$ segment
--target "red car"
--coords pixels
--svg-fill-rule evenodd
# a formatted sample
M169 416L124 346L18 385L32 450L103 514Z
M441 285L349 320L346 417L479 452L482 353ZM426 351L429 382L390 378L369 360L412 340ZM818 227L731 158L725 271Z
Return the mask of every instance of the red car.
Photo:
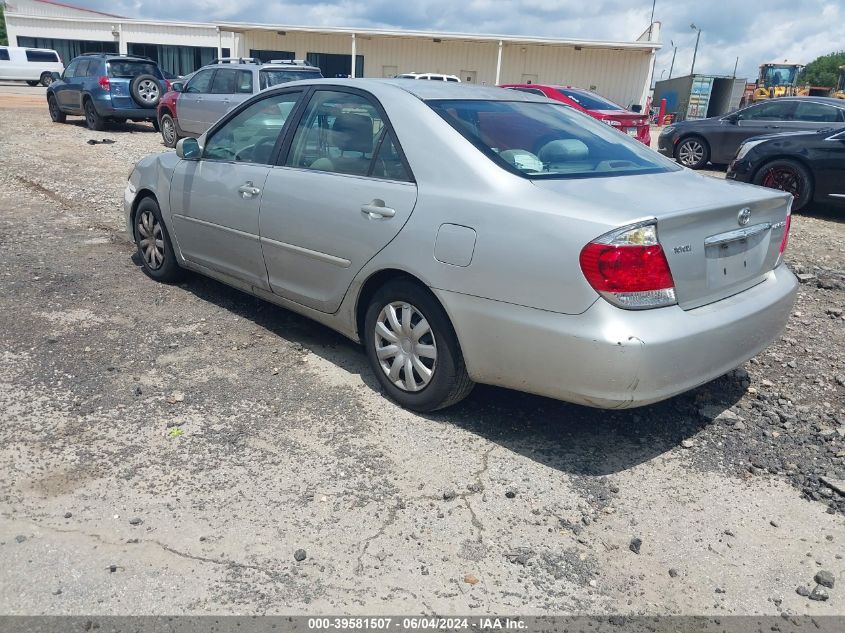
M533 84L506 84L499 87L540 95L563 103L606 123L638 140L649 147L651 142L649 121L647 116L630 111L594 93L587 90L565 86Z

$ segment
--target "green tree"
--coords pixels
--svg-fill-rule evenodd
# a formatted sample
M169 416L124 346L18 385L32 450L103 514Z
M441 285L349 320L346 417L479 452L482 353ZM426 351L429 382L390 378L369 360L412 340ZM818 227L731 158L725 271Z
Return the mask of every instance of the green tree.
M819 57L807 64L800 74L798 81L799 85L809 84L815 86L836 86L839 75L839 66L845 64L845 51L840 51L831 53Z
M2 2L0 2L0 45L8 45L5 20L4 13L4 7Z

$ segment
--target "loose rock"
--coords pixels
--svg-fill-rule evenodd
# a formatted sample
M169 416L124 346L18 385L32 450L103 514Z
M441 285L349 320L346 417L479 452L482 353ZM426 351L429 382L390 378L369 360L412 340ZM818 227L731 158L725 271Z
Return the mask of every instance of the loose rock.
M819 570L814 577L815 582L825 587L829 588L833 588L835 581L835 577L833 573L829 571L823 570Z
M300 562L306 559L306 551L303 549L297 549L294 553L294 559L298 562Z
M642 538L635 538L630 541L629 548L632 552L636 554L640 554L642 543Z

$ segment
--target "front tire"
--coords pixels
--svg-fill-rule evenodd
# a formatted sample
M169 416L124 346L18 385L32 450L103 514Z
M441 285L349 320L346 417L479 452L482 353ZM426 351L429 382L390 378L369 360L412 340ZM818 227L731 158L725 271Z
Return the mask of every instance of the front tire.
M175 147L179 139L178 133L176 129L175 122L169 113L163 113L159 122L159 126L163 140L165 146L171 148Z
M369 304L364 321L364 339L368 358L377 378L389 397L405 408L421 412L430 412L453 405L467 396L475 386L468 374L456 335L445 311L429 290L410 280L391 281L377 291Z
M709 160L710 154L710 149L708 144L703 138L696 136L691 136L681 140L676 148L675 155L677 162L686 167L697 170L703 168Z
M91 99L86 99L84 106L84 113L87 126L90 130L97 131L101 131L105 129L106 125L105 119L99 115Z
M153 198L148 197L139 202L133 221L135 241L144 271L148 276L157 281L164 282L171 282L179 280L183 275L183 271L178 264L167 229L163 222L158 204Z
M50 115L52 121L56 123L66 123L66 116L61 110L54 95L48 95L48 108Z
M814 188L812 176L808 169L797 161L786 159L777 159L762 165L754 175L753 183L758 185L791 193L794 198L792 210L797 211L802 209L812 200Z

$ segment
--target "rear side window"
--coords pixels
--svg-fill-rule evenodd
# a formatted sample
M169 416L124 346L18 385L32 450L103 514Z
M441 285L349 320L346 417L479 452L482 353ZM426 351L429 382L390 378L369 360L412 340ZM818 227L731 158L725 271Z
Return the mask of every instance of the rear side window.
M7 49L4 49L0 48L0 60L10 60L9 54Z
M38 62L59 63L58 55L55 52L49 51L27 50L25 52L28 63L29 62Z
M829 105L812 102L799 102L796 111L795 119L799 121L821 123L831 123L842 122L845 111Z
M240 93L251 94L253 91L253 71L245 70L238 71L237 92Z
M211 94L232 94L236 92L236 88L238 71L227 69L221 69L216 72L212 83L211 90Z
M795 109L795 102L774 100L750 107L740 113L740 120L767 120L771 121L786 120L792 120Z
M108 63L108 73L109 77L118 78L132 78L146 74L152 75L160 79L163 78L157 65L151 62L120 60L113 60Z
M78 63L74 76L79 77L86 77L91 75L91 60L83 60ZM95 66L96 69L96 62L94 62Z

